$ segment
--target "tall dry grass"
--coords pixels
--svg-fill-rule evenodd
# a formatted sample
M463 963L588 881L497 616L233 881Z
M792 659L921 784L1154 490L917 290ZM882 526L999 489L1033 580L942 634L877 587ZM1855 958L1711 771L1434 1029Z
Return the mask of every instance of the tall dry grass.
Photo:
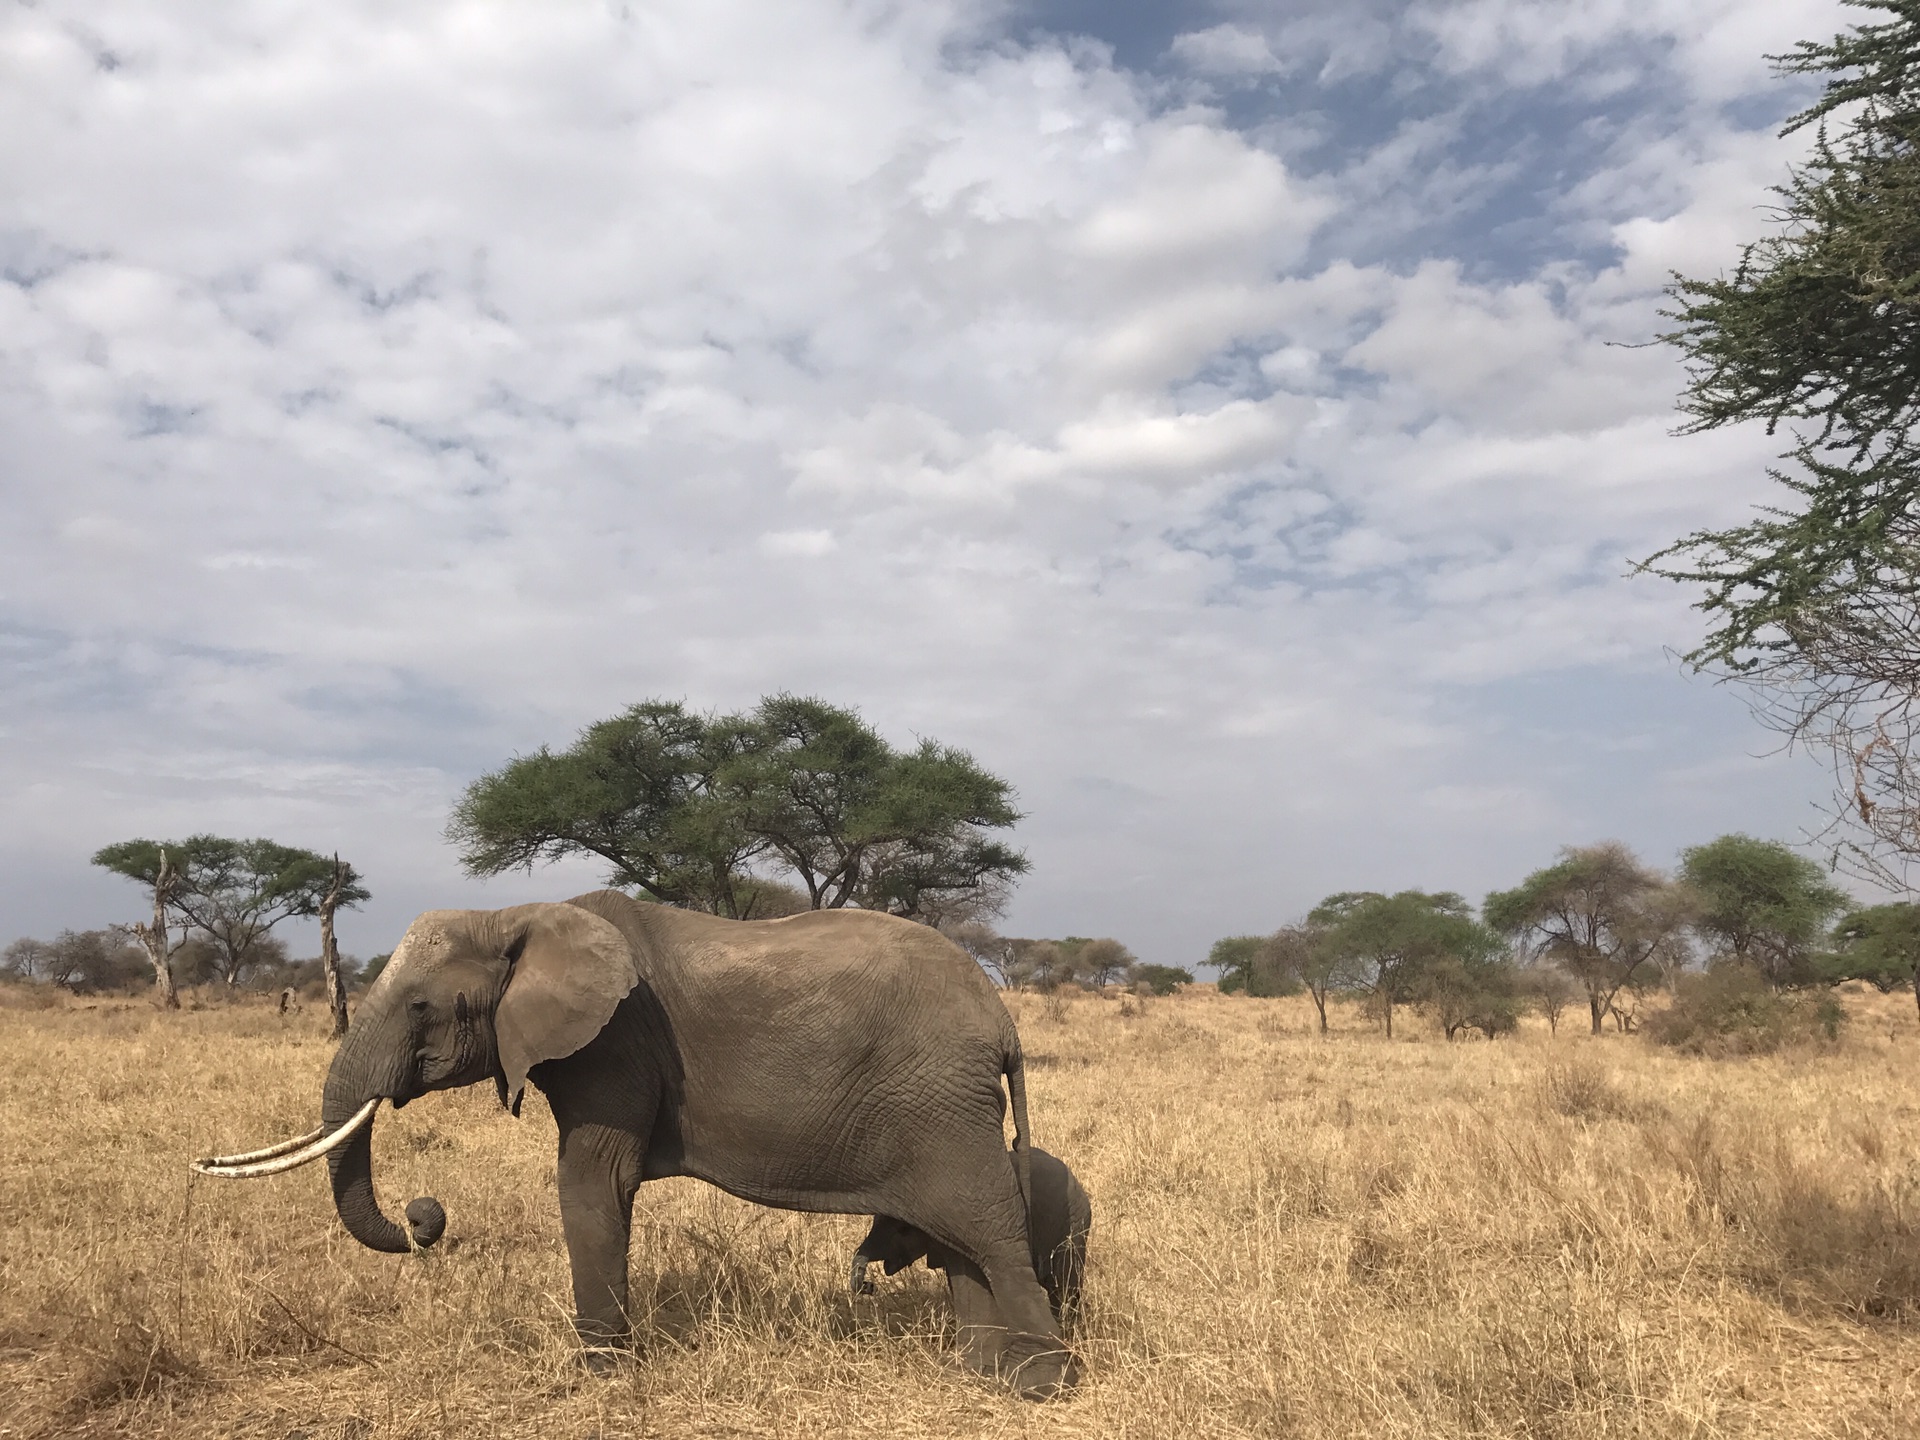
M0 1434L307 1437L494 1436L1910 1436L1920 1429L1920 1082L1920 1031L1908 1000L1848 996L1855 1022L1835 1049L1727 1062L1663 1055L1632 1037L1523 1034L1494 1044L1380 1039L1358 1021L1322 1040L1306 1002L1228 999L1205 992L1149 1004L1020 1002L1037 1140L1072 1161L1096 1202L1081 1392L1061 1404L1027 1406L948 1367L945 1293L923 1269L884 1282L875 1300L849 1300L843 1274L862 1222L756 1209L690 1181L646 1186L637 1207L633 1291L644 1353L626 1374L596 1381L574 1368L547 1114L533 1095L517 1123L483 1089L431 1097L379 1122L377 1170L390 1208L429 1192L448 1204L451 1238L421 1258L372 1255L338 1229L319 1169L249 1185L188 1178L189 1156L253 1145L310 1128L329 1051L321 1017L243 1008L161 1016L135 1004L0 1012Z

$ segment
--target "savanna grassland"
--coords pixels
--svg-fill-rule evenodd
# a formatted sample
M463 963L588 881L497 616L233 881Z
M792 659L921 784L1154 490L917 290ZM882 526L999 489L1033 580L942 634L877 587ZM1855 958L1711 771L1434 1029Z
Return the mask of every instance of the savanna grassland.
M1910 997L1845 996L1852 1020L1837 1048L1734 1061L1657 1052L1637 1037L1528 1030L1499 1042L1445 1043L1416 1024L1389 1044L1352 1011L1322 1040L1305 1001L1229 999L1203 990L1146 1005L1085 997L1061 1006L1014 996L1027 1048L1036 1140L1072 1162L1097 1207L1085 1320L1077 1338L1090 1378L1069 1401L1026 1405L948 1367L945 1290L919 1267L852 1301L843 1278L862 1221L764 1211L687 1180L647 1185L636 1208L632 1287L643 1354L624 1375L591 1380L572 1365L568 1277L552 1180L553 1123L534 1091L516 1122L485 1088L428 1097L378 1122L375 1172L389 1209L434 1193L449 1209L449 1239L425 1256L365 1252L334 1221L321 1166L250 1184L188 1178L190 1156L252 1147L312 1128L330 1047L316 1009L283 1019L262 1005L162 1014L130 1001L23 1007L15 990L0 1027L0 1434L295 1437L510 1436L1913 1436L1920 1426L1920 1033Z

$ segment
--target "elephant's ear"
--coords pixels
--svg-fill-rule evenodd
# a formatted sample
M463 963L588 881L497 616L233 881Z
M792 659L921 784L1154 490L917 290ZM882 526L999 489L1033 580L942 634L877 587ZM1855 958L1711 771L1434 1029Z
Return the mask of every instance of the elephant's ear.
M503 1097L516 1112L530 1068L542 1062L570 1056L595 1038L640 978L628 940L609 921L571 904L556 903L517 907L506 913L506 957L512 969L495 1015L496 1042L504 1078Z

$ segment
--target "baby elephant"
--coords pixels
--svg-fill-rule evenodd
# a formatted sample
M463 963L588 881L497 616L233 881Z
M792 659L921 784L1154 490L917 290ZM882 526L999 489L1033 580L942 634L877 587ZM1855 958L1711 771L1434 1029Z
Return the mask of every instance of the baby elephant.
M1035 1273L1044 1288L1056 1319L1067 1323L1078 1310L1092 1216L1088 1195L1064 1162L1041 1149L1030 1149L1032 1192L1029 1214L1029 1239ZM950 1271L952 1252L917 1228L886 1216L877 1216L851 1261L850 1288L855 1295L871 1294L874 1287L868 1275L869 1265L879 1261L889 1277L923 1257L929 1268Z

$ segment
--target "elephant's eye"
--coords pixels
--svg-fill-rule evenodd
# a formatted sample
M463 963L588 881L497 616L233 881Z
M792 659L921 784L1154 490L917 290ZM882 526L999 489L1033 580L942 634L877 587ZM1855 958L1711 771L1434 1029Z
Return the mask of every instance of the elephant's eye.
M410 1013L416 1018L421 1018L425 1016L429 1007L429 1002L423 997L415 997L409 1003Z

